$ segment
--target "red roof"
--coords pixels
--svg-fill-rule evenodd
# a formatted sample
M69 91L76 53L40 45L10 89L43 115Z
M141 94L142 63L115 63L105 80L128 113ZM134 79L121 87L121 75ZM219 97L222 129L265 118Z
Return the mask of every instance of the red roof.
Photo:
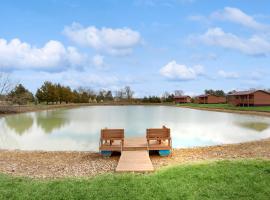
M254 94L256 92L260 91L265 93L270 94L270 92L263 90L250 90L248 91L241 91L235 92L231 94L228 94L228 96L236 96L247 95Z

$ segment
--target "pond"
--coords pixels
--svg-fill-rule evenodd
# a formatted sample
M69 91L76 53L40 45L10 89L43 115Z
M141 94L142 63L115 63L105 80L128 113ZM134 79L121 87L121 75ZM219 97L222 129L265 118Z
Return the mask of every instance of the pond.
M105 127L110 128L125 128L125 137L136 136L145 136L146 128L150 128L161 127L165 125L170 128L173 140L173 147L179 148L186 147L205 146L244 142L256 140L270 137L270 118L266 117L217 112L206 111L166 106L91 106L69 109L62 109L36 112L13 115L0 118L0 149L40 150L98 151L100 129Z

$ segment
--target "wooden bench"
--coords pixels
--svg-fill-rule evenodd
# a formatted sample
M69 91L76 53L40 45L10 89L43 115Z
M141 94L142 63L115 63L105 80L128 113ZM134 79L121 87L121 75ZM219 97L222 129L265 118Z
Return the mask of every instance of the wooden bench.
M101 129L100 141L99 145L99 149L102 155L106 156L110 156L113 150L114 151L122 151L124 143L124 129L110 129L104 128L106 129Z
M171 151L172 147L172 143L170 133L170 129L164 126L161 128L151 128L147 129L146 134L147 142L148 146L148 150L158 150L160 155L163 156L169 155Z

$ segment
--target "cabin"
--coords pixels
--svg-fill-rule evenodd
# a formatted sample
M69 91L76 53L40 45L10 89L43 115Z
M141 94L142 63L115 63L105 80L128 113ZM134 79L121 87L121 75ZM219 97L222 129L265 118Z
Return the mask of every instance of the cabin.
M176 104L179 103L191 103L191 97L189 96L176 96L175 95L174 100Z
M219 96L211 94L203 94L205 95L200 95L196 97L196 102L202 104L211 104L226 103L226 98L222 96Z
M262 90L252 90L250 91L240 91L229 94L227 96L228 103L235 106L270 106L270 92Z

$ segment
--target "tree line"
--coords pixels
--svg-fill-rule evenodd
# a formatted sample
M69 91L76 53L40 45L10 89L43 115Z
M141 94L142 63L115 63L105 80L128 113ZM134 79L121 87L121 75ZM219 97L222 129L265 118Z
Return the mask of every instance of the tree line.
M50 104L75 103L97 103L115 101L132 101L133 99L134 91L128 86L115 91L108 90L102 89L97 92L89 88L85 87L81 87L72 90L69 86L65 86L58 83L53 83L46 80L42 85L42 86L38 88L35 94L32 93L21 84L17 84L13 89L7 89L6 84L4 89L0 94L0 102L3 101L13 104L23 105L29 103L37 103L35 104L42 103ZM1 90L1 83L0 85L0 92Z
M184 94L182 90L175 90L173 93L165 92L160 96L151 95L149 96L145 96L142 98L134 98L134 92L128 85L115 91L108 90L102 89L98 91L95 91L90 88L84 87L80 87L76 89L72 89L68 86L63 85L59 83L54 83L46 81L38 88L35 94L34 94L27 89L21 84L15 84L10 80L9 76L2 73L0 73L0 102L7 102L11 104L15 104L22 105L29 103L42 103L51 104L74 103L97 103L117 101L119 102L123 101L127 102L144 103L167 103L174 102L174 96L180 96ZM226 96L226 93L222 90L205 89L204 94L211 94L219 96ZM229 91L228 94L229 94L235 91Z

